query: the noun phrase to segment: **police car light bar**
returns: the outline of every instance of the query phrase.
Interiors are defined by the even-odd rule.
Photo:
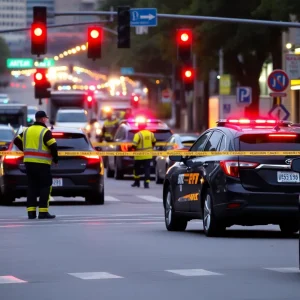
[[[265,125],[269,126],[276,125],[287,125],[291,124],[291,122],[282,120],[258,119],[249,119],[243,118],[241,119],[222,119],[218,121],[217,122],[218,126],[222,126],[230,124],[233,125]]]

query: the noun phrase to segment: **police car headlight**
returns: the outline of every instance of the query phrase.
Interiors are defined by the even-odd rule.
[[[89,125],[88,124],[85,128],[86,131],[90,131],[91,130],[91,126]]]
[[[102,131],[99,127],[97,130],[96,128],[96,134],[99,135],[100,135]]]

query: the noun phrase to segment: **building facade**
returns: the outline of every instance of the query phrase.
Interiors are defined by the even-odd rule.
[[[26,27],[26,0],[0,0],[0,30],[11,29],[22,28]],[[21,47],[24,43],[27,37],[28,32],[15,32],[11,33],[0,34],[4,38],[11,49]]]

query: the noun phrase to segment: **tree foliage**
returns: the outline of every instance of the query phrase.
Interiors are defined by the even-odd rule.
[[[10,57],[10,51],[8,46],[5,41],[1,36],[0,38],[0,74],[4,73],[6,70],[6,59]]]
[[[157,27],[149,28],[149,34],[142,36],[133,36],[131,51],[120,49],[114,57],[116,65],[125,63],[141,71],[170,73],[172,64],[176,62],[175,29],[183,26],[193,27],[195,31],[195,50],[202,79],[206,79],[208,71],[217,67],[219,49],[223,48],[226,73],[231,74],[239,84],[251,86],[253,90],[253,102],[250,110],[257,113],[260,93],[259,84],[259,79],[262,67],[265,61],[270,58],[274,61],[274,66],[281,67],[281,33],[284,29],[280,27],[271,26],[216,22],[199,22],[184,20],[159,18]],[[249,1],[233,0],[228,1],[220,0],[184,0],[180,1],[166,0],[132,0],[128,1],[114,0],[110,0],[102,7],[107,10],[112,4],[115,8],[126,3],[134,7],[156,7],[159,13],[183,14],[239,18],[284,21],[290,21],[290,14],[300,16],[300,0],[253,0]]]

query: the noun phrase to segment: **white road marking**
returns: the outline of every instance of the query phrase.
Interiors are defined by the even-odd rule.
[[[168,272],[183,276],[189,277],[198,276],[203,276],[220,275],[224,275],[220,273],[211,272],[203,269],[182,269],[180,270],[165,270]]]
[[[291,268],[264,268],[264,269],[277,272],[284,273],[300,273],[300,272],[299,268],[293,267],[289,267]]]
[[[28,281],[24,281],[20,279],[10,275],[8,276],[0,276],[0,284],[5,284],[20,283],[25,283]]]
[[[145,195],[146,196],[142,195],[141,195],[137,196],[137,197],[150,202],[156,202],[161,203],[163,202],[162,199],[157,197]]]
[[[110,196],[105,196],[105,201],[110,202],[120,202],[120,200],[114,197]]]
[[[86,273],[67,273],[70,275],[76,277],[80,279],[87,280],[105,279],[112,279],[123,278],[123,277],[115,275],[110,273],[104,272],[92,272],[88,273],[88,272]]]

